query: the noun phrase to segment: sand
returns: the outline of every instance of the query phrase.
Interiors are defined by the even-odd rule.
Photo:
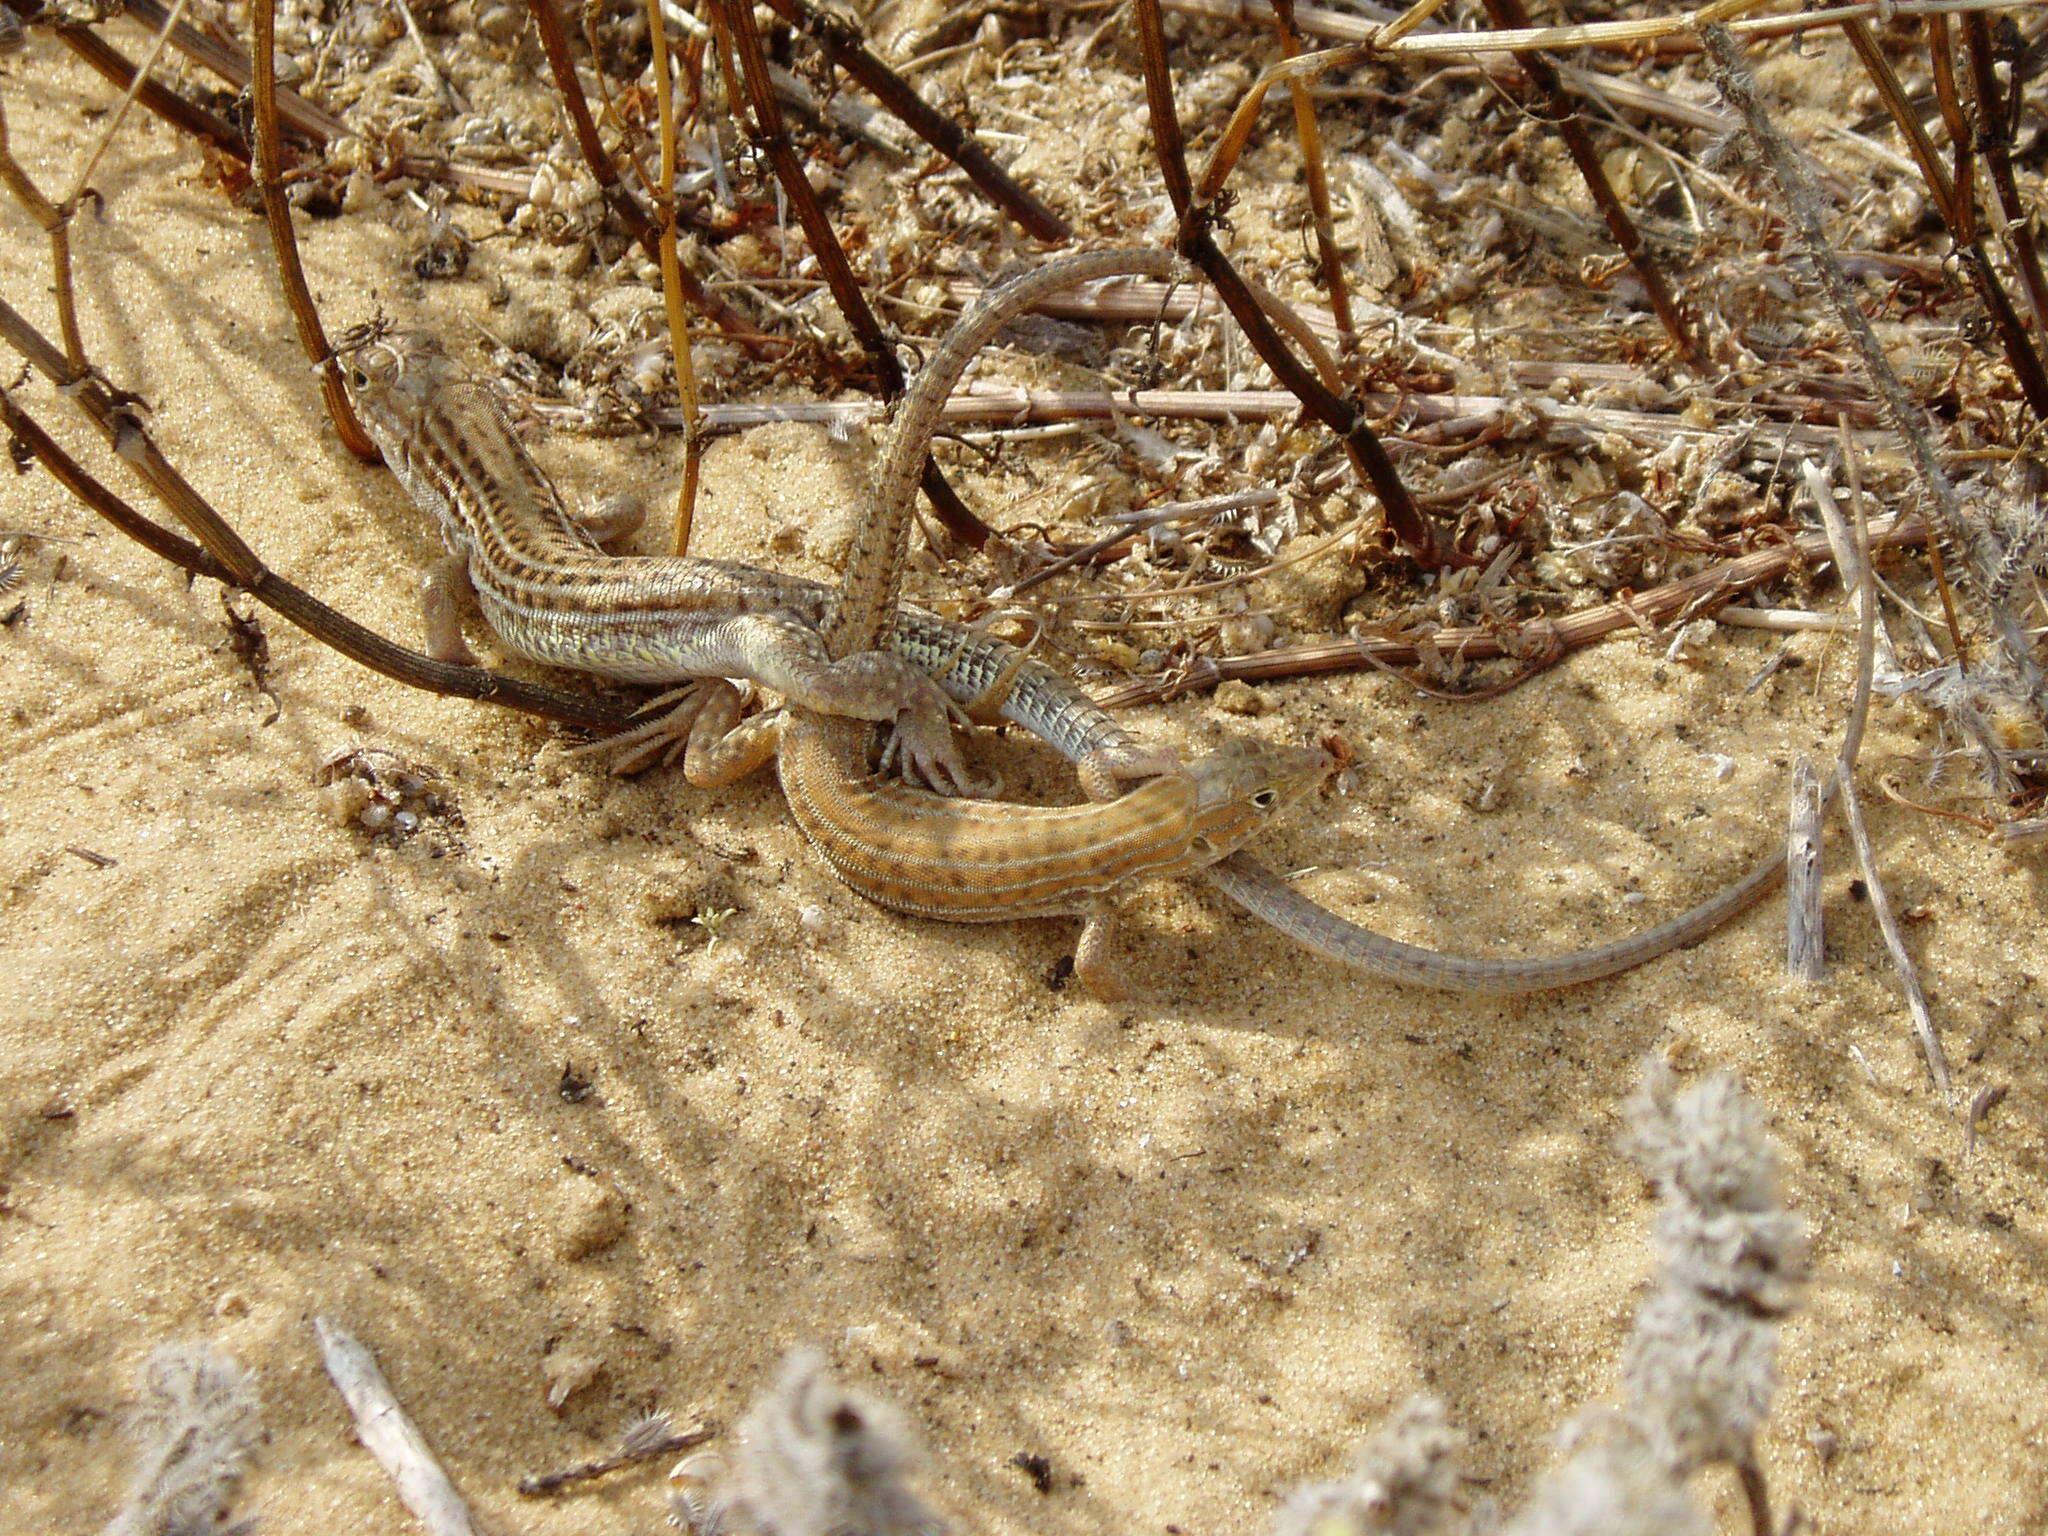
[[[1875,800],[1869,821],[1966,1099],[2008,1084],[1971,1148],[1932,1090],[1847,853],[1830,863],[1828,979],[1786,981],[1776,900],[1695,949],[1608,983],[1505,1004],[1396,989],[1306,957],[1197,884],[1144,889],[1130,904],[1120,952],[1138,1000],[1111,1006],[1054,983],[1071,924],[946,927],[869,908],[804,850],[769,779],[702,793],[671,772],[610,779],[553,726],[385,682],[269,619],[277,717],[227,646],[217,586],[185,581],[31,473],[0,482],[0,528],[36,533],[0,652],[0,1482],[12,1530],[93,1530],[116,1509],[131,1463],[119,1422],[137,1364],[164,1339],[210,1337],[256,1372],[267,1428],[242,1500],[274,1534],[408,1528],[320,1368],[308,1320],[325,1311],[354,1327],[492,1531],[658,1530],[659,1468],[554,1504],[519,1499],[517,1478],[594,1455],[648,1409],[732,1423],[790,1345],[817,1342],[847,1379],[902,1404],[930,1448],[929,1493],[965,1529],[1212,1535],[1263,1528],[1291,1484],[1338,1469],[1350,1445],[1411,1393],[1436,1393],[1465,1433],[1472,1496],[1517,1501],[1570,1413],[1614,1393],[1616,1360],[1648,1271],[1649,1192],[1618,1146],[1619,1108],[1647,1054],[1736,1071],[1775,1114],[1794,1204],[1814,1228],[1815,1287],[1785,1332],[1779,1398],[1761,1452],[1776,1494],[1824,1532],[2044,1529],[2044,976],[2041,877],[1963,828]],[[1264,686],[1256,719],[1193,699],[1137,717],[1174,743],[1338,735],[1358,753],[1353,773],[1266,849],[1281,867],[1325,866],[1310,889],[1402,938],[1489,954],[1542,952],[1607,939],[1698,899],[1769,845],[1793,754],[1827,750],[1839,720],[1847,653],[1816,635],[1793,642],[1805,665],[1743,693],[1779,638],[1721,631],[1680,660],[1633,636],[1579,655],[1495,702],[1443,706],[1376,674]],[[158,441],[284,574],[387,633],[415,635],[414,573],[435,542],[394,485],[334,443],[290,333],[258,225],[203,182],[189,147],[138,121],[101,170],[108,212],[78,226],[89,338],[111,375],[150,400]],[[872,444],[787,425],[720,442],[709,457],[700,549],[827,576]],[[487,315],[487,280],[421,285],[397,220],[304,221],[314,289],[347,320],[382,304],[449,329]],[[62,185],[104,93],[45,40],[0,79],[16,152],[45,186]],[[337,820],[321,765],[361,745],[429,766],[453,814],[390,847]],[[676,442],[554,436],[539,451],[574,497],[671,484]],[[3,291],[48,325],[44,249],[12,213],[0,251]],[[1870,782],[1928,750],[1921,716],[1881,707],[1866,754]],[[23,403],[146,507],[78,418],[36,385]],[[1060,775],[1011,741],[988,750],[1021,783],[1057,792]],[[1732,1478],[1701,1485],[1733,1530]],[[597,1370],[556,1412],[549,1386]]]

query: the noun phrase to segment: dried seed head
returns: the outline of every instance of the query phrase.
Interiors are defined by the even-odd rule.
[[[1442,1405],[1432,1398],[1412,1398],[1357,1452],[1352,1475],[1342,1480],[1301,1486],[1292,1495],[1276,1520],[1276,1536],[1423,1536],[1462,1528],[1463,1512],[1456,1504],[1458,1435],[1447,1426]]]
[[[1709,1527],[1688,1493],[1631,1422],[1618,1413],[1602,1412],[1584,1417],[1569,1435],[1575,1443],[1567,1461],[1542,1479],[1528,1504],[1506,1530],[1503,1536],[1706,1536]]]
[[[1778,1152],[1766,1133],[1764,1113],[1731,1073],[1717,1073],[1679,1094],[1670,1067],[1653,1057],[1642,1086],[1627,1105],[1635,1158],[1669,1199],[1683,1199],[1700,1208],[1757,1212],[1778,1209]]]
[[[912,1443],[895,1410],[837,1386],[818,1351],[800,1348],[786,1357],[775,1385],[759,1399],[738,1427],[730,1474],[719,1491],[734,1524],[759,1536],[923,1536],[940,1528],[938,1520],[903,1483],[915,1456]]]
[[[250,1375],[233,1359],[203,1340],[162,1346],[151,1355],[137,1375],[141,1396],[130,1416],[129,1430],[137,1445],[139,1465],[126,1505],[104,1529],[103,1536],[164,1536],[224,1530],[227,1509],[259,1435],[259,1403]]]
[[[1624,1360],[1623,1379],[1629,1402],[1655,1454],[1681,1476],[1715,1463],[1736,1463],[1748,1459],[1756,1431],[1768,1415],[1775,1383],[1774,1361],[1778,1329],[1702,1292],[1676,1286],[1655,1291],[1640,1308]]]

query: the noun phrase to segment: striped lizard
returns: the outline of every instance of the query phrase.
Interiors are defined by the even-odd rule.
[[[1538,959],[1492,960],[1446,954],[1389,939],[1347,920],[1294,890],[1251,854],[1240,848],[1178,865],[1173,873],[1202,868],[1210,882],[1287,937],[1339,963],[1397,982],[1479,994],[1510,994],[1568,987],[1625,971],[1701,938],[1772,890],[1783,870],[1783,852],[1775,852],[1708,900],[1656,927],[1603,946]],[[1180,274],[1177,259],[1162,251],[1131,249],[1084,252],[1056,259],[991,288],[956,322],[907,395],[843,576],[841,600],[826,628],[827,647],[835,655],[855,652],[886,628],[907,554],[915,482],[944,404],[976,353],[1013,320],[1061,288],[1110,276],[1140,275],[1171,279]],[[979,921],[1005,914],[995,910],[953,911],[966,888],[993,882],[974,873],[976,858],[961,851],[996,836],[991,827],[936,806],[924,818],[932,836],[949,815],[959,819],[958,832],[943,839],[947,856],[905,873],[898,833],[879,803],[886,791],[863,780],[845,728],[798,711],[783,732],[778,767],[786,796],[806,832],[855,888],[886,905]],[[1071,758],[1084,761],[1107,718],[1090,702],[1072,707],[1057,723],[1035,720],[1028,706],[1013,716]]]

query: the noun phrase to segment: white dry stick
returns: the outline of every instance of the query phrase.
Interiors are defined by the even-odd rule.
[[[432,1536],[481,1536],[468,1506],[440,1466],[422,1435],[404,1413],[369,1350],[332,1316],[316,1315],[312,1322],[327,1370],[354,1418],[359,1440],[393,1479],[401,1500]]]
[[[1831,632],[1849,629],[1851,625],[1838,616],[1784,608],[1760,608],[1731,604],[1716,611],[1712,618],[1723,625],[1778,632],[1799,632],[1812,631]]]
[[[1796,761],[1792,779],[1787,858],[1787,973],[1796,979],[1817,983],[1824,975],[1824,927],[1821,896],[1821,830],[1823,803],[1818,775],[1812,760],[1802,754]]]
[[[1826,476],[1812,460],[1802,458],[1800,462],[1801,475],[1823,523],[1845,593],[1857,602],[1866,585],[1864,563],[1856,541]],[[1887,679],[1901,678],[1893,645],[1880,617],[1873,614],[1875,657]]]
[[[2009,853],[2019,853],[2038,850],[2048,845],[2048,818],[2035,818],[2003,824],[1999,829],[2000,845]]]
[[[1830,495],[1814,496],[1845,582],[1853,581],[1859,633],[1858,668],[1854,699],[1838,764],[1830,784],[1841,791],[1846,819],[1868,889],[1872,907],[1901,982],[1914,1029],[1945,1104],[1953,1102],[1951,1074],[1916,969],[1900,935],[1853,788],[1854,769],[1867,717],[1874,670],[1876,610],[1866,526],[1858,503],[1856,536],[1853,540]]]
[[[1917,971],[1904,943],[1888,896],[1880,878],[1876,861],[1853,786],[1844,778],[1840,784],[1844,814],[1863,872],[1871,906],[1900,979],[1915,1032],[1932,1075],[1945,1103],[1953,1103],[1952,1076]]]

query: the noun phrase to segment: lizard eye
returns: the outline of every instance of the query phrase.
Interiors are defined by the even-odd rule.
[[[1250,799],[1255,808],[1262,811],[1271,810],[1277,804],[1279,796],[1276,790],[1268,788],[1256,792]]]

